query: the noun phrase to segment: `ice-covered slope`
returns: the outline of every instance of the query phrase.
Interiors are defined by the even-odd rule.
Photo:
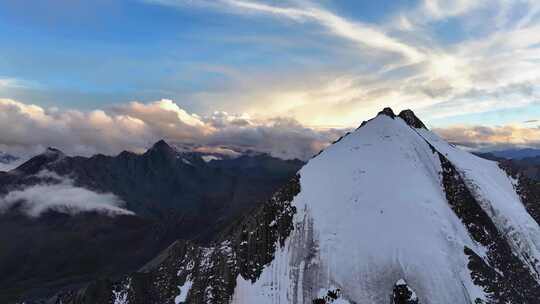
[[[299,172],[298,176],[266,203],[226,230],[210,247],[178,242],[137,274],[130,276],[115,284],[87,289],[86,293],[97,294],[114,303],[118,294],[129,304],[147,303],[320,304],[400,304],[537,303],[540,298],[540,226],[527,212],[516,189],[518,181],[511,178],[494,162],[484,160],[457,149],[426,129],[423,123],[410,111],[404,111],[397,116],[388,108],[310,160]],[[72,297],[64,297],[63,303],[83,303]]]
[[[506,238],[514,253],[530,268],[535,278],[539,279],[540,265],[538,259],[540,259],[540,229],[538,223],[529,215],[515,190],[517,180],[513,180],[500,168],[496,162],[485,160],[449,144],[435,134],[425,129],[417,131],[424,138],[449,160],[459,171],[468,187],[477,199],[483,210],[487,213],[498,229]]]
[[[513,187],[512,182],[496,163],[480,159],[451,146],[426,129],[414,127],[401,118],[389,115],[379,115],[314,158],[300,172],[301,191],[291,203],[299,210],[294,217],[294,230],[284,246],[277,251],[276,256],[254,283],[238,277],[232,303],[310,303],[322,293],[337,288],[341,290],[341,299],[356,303],[388,303],[396,282],[404,279],[416,293],[421,303],[473,303],[477,299],[486,301],[494,297],[489,285],[476,282],[471,274],[475,267],[469,267],[469,256],[463,248],[468,248],[489,265],[493,261],[490,244],[474,237],[467,227],[469,223],[453,210],[445,190],[441,158],[447,158],[453,164],[484,211],[494,223],[500,235],[507,241],[530,271],[531,282],[538,284],[536,274],[540,232],[539,226],[527,213]]]

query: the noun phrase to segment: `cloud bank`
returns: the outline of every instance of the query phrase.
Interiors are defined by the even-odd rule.
[[[432,130],[444,138],[449,141],[475,150],[486,151],[520,147],[525,148],[540,148],[540,127],[526,127],[518,125],[508,125],[504,126],[487,127],[485,126],[454,126],[446,128],[436,128]]]
[[[48,109],[8,99],[0,99],[0,149],[18,155],[41,153],[48,146],[54,146],[71,155],[83,155],[87,156],[99,153],[113,155],[125,150],[137,152],[143,152],[159,139],[164,139],[173,144],[196,151],[236,155],[240,152],[249,150],[268,153],[278,158],[307,160],[349,130],[341,128],[316,129],[307,127],[292,118],[275,118],[255,119],[246,114],[236,115],[223,112],[215,112],[207,117],[189,113],[170,100],[161,100],[148,103],[132,102],[115,106],[110,108],[85,112],[72,110]],[[437,133],[449,141],[478,150],[489,150],[513,147],[525,147],[540,148],[540,130],[535,119],[517,124],[498,126],[475,126],[459,125],[432,129]]]
[[[54,146],[72,155],[116,154],[124,150],[141,152],[160,139],[164,139],[173,144],[190,145],[200,150],[225,148],[237,151],[251,150],[268,153],[274,156],[289,159],[307,159],[345,132],[343,130],[333,129],[317,130],[305,127],[293,119],[285,118],[254,119],[246,115],[234,115],[223,112],[216,112],[209,116],[203,117],[189,113],[170,100],[161,100],[149,103],[132,102],[108,108],[86,112],[73,110],[47,109],[34,105],[30,105],[10,99],[0,99],[0,149],[18,155],[25,151],[38,152],[48,146]]]
[[[47,182],[12,191],[0,198],[0,213],[5,212],[14,207],[19,208],[22,212],[30,217],[38,217],[48,211],[53,211],[73,215],[85,212],[97,212],[111,216],[120,215],[133,215],[134,213],[123,208],[124,202],[114,195],[109,193],[97,193],[84,188],[74,186],[73,180],[65,177],[61,177],[53,173],[44,171],[39,174],[41,178],[46,178]]]

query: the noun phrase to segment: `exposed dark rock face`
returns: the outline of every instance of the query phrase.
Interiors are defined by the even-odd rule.
[[[112,303],[120,296],[128,298],[130,304],[153,304],[174,303],[174,299],[179,293],[179,287],[189,283],[191,287],[186,295],[182,295],[188,303],[213,304],[228,303],[231,299],[238,275],[254,281],[259,277],[265,265],[272,262],[277,246],[282,246],[293,229],[292,219],[297,210],[290,204],[294,196],[301,190],[298,176],[250,215],[227,228],[224,233],[208,246],[199,246],[189,242],[177,242],[139,271],[115,283],[106,280],[95,283],[75,293],[64,293],[54,298],[58,303],[69,304],[105,304]]]
[[[138,216],[113,218],[100,214],[83,214],[71,216],[55,212],[50,212],[38,218],[28,218],[16,209],[0,216],[0,269],[3,273],[0,283],[0,303],[8,303],[24,295],[24,299],[46,296],[56,291],[75,287],[101,277],[117,278],[121,275],[135,271],[177,239],[195,240],[199,243],[205,244],[216,239],[216,235],[247,210],[255,208],[270,198],[277,189],[286,184],[302,165],[302,161],[287,161],[260,154],[207,162],[198,153],[179,153],[161,140],[141,156],[127,151],[115,157],[99,155],[90,158],[78,157],[68,157],[56,149],[49,149],[44,153],[33,158],[12,172],[0,174],[0,196],[14,190],[52,181],[35,175],[45,170],[73,179],[76,186],[99,192],[112,192],[127,203],[127,209],[135,212]]]
[[[341,298],[341,289],[337,288],[338,289],[332,289],[327,291],[325,295],[317,298],[312,301],[312,304],[328,304],[333,303],[337,300]]]
[[[422,121],[416,116],[412,110],[407,109],[400,112],[398,116],[404,120],[410,127],[421,129],[421,128],[426,129],[426,127]]]
[[[488,303],[535,303],[540,296],[540,286],[533,276],[529,267],[513,253],[508,241],[497,229],[495,225],[480,205],[457,170],[442,154],[438,153],[443,169],[443,184],[448,202],[453,210],[463,223],[474,240],[487,248],[487,260],[484,260],[468,248],[464,248],[464,252],[469,258],[469,268],[475,284],[482,287],[490,296]],[[537,260],[529,260],[530,265],[536,265]]]
[[[395,118],[396,116],[391,108],[387,107],[385,108],[376,115],[385,115],[391,118]]]
[[[404,280],[399,280],[399,281],[395,283],[393,290],[392,297],[392,304],[419,304],[419,302],[415,292],[408,285]]]

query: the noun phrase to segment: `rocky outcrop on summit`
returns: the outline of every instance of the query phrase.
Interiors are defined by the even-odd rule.
[[[377,114],[380,115],[385,115],[393,119],[393,118],[397,117],[396,116],[391,108],[387,107],[385,108]]]
[[[138,303],[323,304],[382,303],[405,304],[432,303],[455,304],[536,303],[540,296],[540,226],[529,213],[531,209],[518,180],[511,178],[494,162],[482,159],[460,150],[429,131],[411,111],[403,111],[397,116],[388,108],[327,148],[307,163],[299,172],[297,177],[258,210],[224,231],[210,246],[197,246],[193,244],[178,244],[142,270],[110,286],[84,295],[97,295],[92,303]],[[62,303],[84,304],[80,297],[62,297]]]
[[[416,116],[412,110],[407,109],[400,112],[398,116],[402,119],[410,126],[414,128],[422,129],[426,129],[426,127],[422,121]]]
[[[393,111],[392,109],[387,107],[378,113],[378,115],[384,115],[389,117],[393,119],[393,118],[398,117],[402,119],[410,126],[414,128],[422,129],[426,129],[426,127],[422,121],[416,116],[412,110],[408,109],[402,111],[396,116]],[[365,124],[367,122],[362,122],[361,126]]]

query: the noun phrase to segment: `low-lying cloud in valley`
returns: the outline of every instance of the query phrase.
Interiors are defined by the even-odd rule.
[[[133,215],[134,213],[123,208],[124,202],[112,193],[97,193],[85,188],[75,186],[73,180],[66,177],[62,177],[47,171],[42,171],[38,176],[43,182],[12,191],[0,198],[0,213],[5,212],[15,207],[30,217],[38,217],[48,211],[53,211],[73,215],[85,212],[97,212],[111,216],[120,215]]]

